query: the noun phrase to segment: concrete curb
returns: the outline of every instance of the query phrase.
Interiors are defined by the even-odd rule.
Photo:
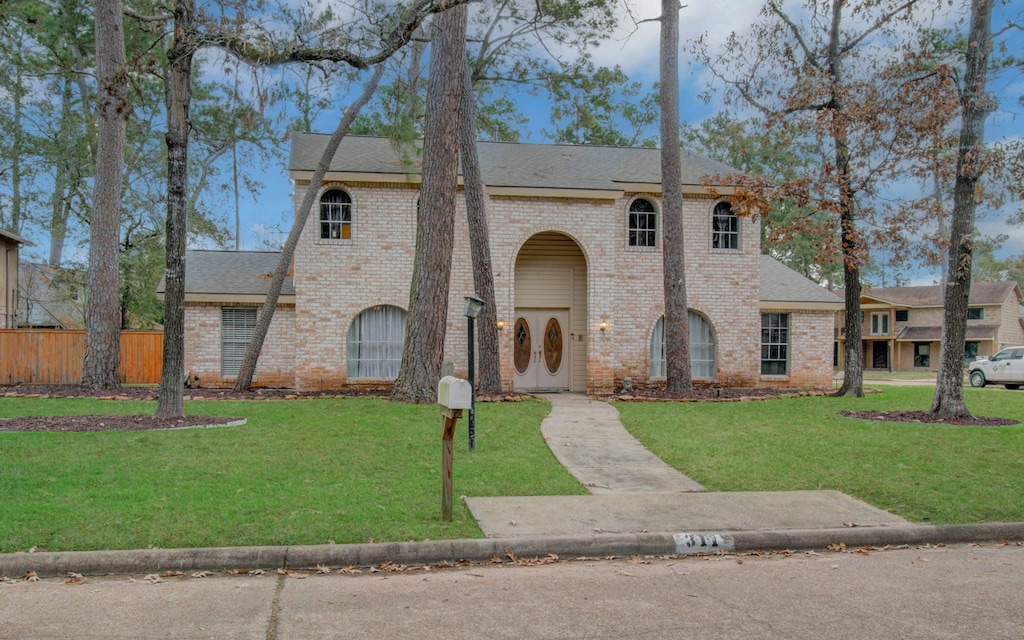
[[[146,574],[173,571],[189,572],[206,570],[253,569],[372,566],[387,562],[399,565],[424,565],[462,560],[481,562],[497,557],[508,561],[510,553],[520,559],[556,555],[562,558],[691,554],[704,553],[818,549],[841,543],[851,547],[1024,540],[1024,522],[958,525],[909,525],[807,530],[781,530],[721,532],[607,534],[579,536],[468,539],[441,541],[327,545],[125,550],[119,551],[18,553],[0,555],[0,577],[15,579],[32,570],[39,576],[64,576],[70,571],[87,575]]]

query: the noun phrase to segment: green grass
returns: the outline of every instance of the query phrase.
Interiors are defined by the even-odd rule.
[[[339,398],[295,401],[186,402],[186,413],[246,417],[248,424],[233,427],[168,431],[77,433],[0,433],[0,553],[30,549],[79,550],[161,547],[310,544],[478,537],[482,535],[459,496],[536,495],[586,493],[555,459],[540,435],[539,425],[550,406],[538,401],[477,405],[477,451],[467,453],[465,418],[457,425],[454,465],[454,519],[449,524],[440,520],[441,417],[437,406],[407,406],[376,399]],[[2,399],[0,417],[113,413],[152,414],[156,404],[75,399]]]
[[[243,426],[175,431],[76,433],[0,433],[0,553],[38,549],[71,550],[413,540],[476,537],[482,535],[459,496],[583,494],[584,490],[557,462],[540,436],[539,425],[549,406],[538,401],[478,405],[478,448],[472,455],[466,451],[466,420],[457,425],[454,470],[454,522],[440,521],[440,415],[436,406],[407,406],[374,399],[337,398],[320,400],[186,403],[186,413],[247,417]],[[912,520],[945,523],[1024,520],[1024,426],[989,428],[860,421],[835,415],[841,409],[927,409],[931,398],[931,387],[890,387],[862,399],[815,397],[734,403],[617,403],[625,425],[663,459],[714,491],[837,489]],[[2,398],[0,416],[153,413],[155,404],[77,399]],[[1024,421],[1024,393],[992,389],[965,389],[968,406],[976,415],[1006,417]]]
[[[883,392],[858,399],[812,397],[751,402],[713,403],[616,403],[626,427],[665,461],[713,491],[750,491],[836,489],[916,522],[953,523],[1024,520],[1024,426],[994,428],[864,421],[837,416],[839,410],[928,410],[934,390],[929,387],[886,387]],[[1024,422],[1024,393],[991,389],[965,389],[966,402],[973,415],[1010,418]]]

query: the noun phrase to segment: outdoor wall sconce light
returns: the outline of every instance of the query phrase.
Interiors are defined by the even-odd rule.
[[[503,320],[499,320],[496,322],[496,326],[499,331],[503,330],[504,326],[504,322]]]
[[[606,330],[609,324],[605,321],[603,321],[599,323],[598,327],[601,332],[607,331]]]

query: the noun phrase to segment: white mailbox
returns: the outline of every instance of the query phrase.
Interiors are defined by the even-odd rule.
[[[438,387],[438,403],[443,407],[450,409],[470,409],[472,401],[472,389],[470,383],[466,380],[457,378],[453,376],[446,376],[440,379]]]

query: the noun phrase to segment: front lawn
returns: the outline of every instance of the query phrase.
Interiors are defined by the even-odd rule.
[[[313,544],[481,537],[481,533],[459,496],[578,494],[586,491],[554,458],[540,434],[539,425],[550,405],[537,401],[477,405],[477,450],[470,455],[466,448],[466,419],[458,422],[455,442],[453,523],[441,522],[441,417],[437,406],[408,406],[369,397],[279,401],[207,401],[186,403],[186,413],[246,417],[244,426],[172,431],[73,433],[0,433],[0,553],[36,549],[75,550],[211,546]],[[112,413],[153,414],[155,403],[70,399],[0,398],[0,417]]]
[[[933,388],[885,386],[880,393],[857,399],[814,397],[748,402],[708,403],[615,403],[627,428],[662,459],[713,491],[750,491],[836,489],[914,521],[937,523],[963,523],[1024,520],[1024,427],[966,427],[932,424],[875,422],[839,417],[838,410],[928,410],[933,393]],[[974,415],[1024,420],[1024,393],[992,389],[965,389],[967,405]]]

